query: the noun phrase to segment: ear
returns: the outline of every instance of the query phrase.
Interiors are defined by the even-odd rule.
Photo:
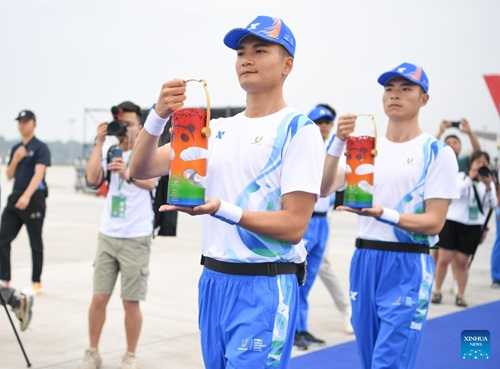
[[[420,105],[421,107],[425,106],[428,102],[430,97],[429,94],[425,93],[424,92],[421,96],[421,101]]]
[[[293,68],[294,59],[290,56],[286,56],[284,60],[283,74],[285,77],[289,75]]]

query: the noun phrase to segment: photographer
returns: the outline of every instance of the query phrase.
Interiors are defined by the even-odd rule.
[[[106,315],[106,307],[114,287],[118,274],[121,273],[121,295],[125,312],[125,326],[127,342],[127,351],[123,359],[121,369],[130,369],[138,367],[135,353],[142,324],[142,316],[138,301],[145,300],[149,271],[150,247],[152,235],[154,214],[152,210],[150,192],[155,186],[157,179],[136,180],[130,176],[128,168],[135,140],[142,128],[140,107],[127,100],[113,109],[114,121],[110,123],[101,123],[97,128],[97,136],[94,148],[88,162],[86,177],[89,186],[100,187],[106,179],[109,188],[106,199],[106,205],[102,215],[94,266],[93,289],[94,294],[89,311],[89,324],[90,346],[79,369],[93,369],[101,366],[102,360],[98,352],[98,345]],[[111,148],[107,156],[102,153],[106,135],[116,135],[120,145]]]
[[[432,303],[441,303],[442,299],[441,287],[445,278],[448,265],[452,258],[454,251],[456,251],[456,276],[458,284],[458,293],[455,300],[455,304],[460,307],[468,307],[464,297],[465,288],[467,283],[470,257],[475,254],[477,248],[482,238],[483,228],[489,209],[494,207],[497,203],[497,196],[491,173],[489,169],[490,159],[488,153],[481,151],[475,151],[471,156],[469,173],[459,172],[456,178],[456,184],[460,194],[460,198],[452,201],[448,210],[446,222],[439,236],[438,261],[436,267],[435,285],[432,299]]]
[[[465,119],[456,122],[446,121],[441,122],[438,134],[436,136],[437,139],[441,139],[441,137],[445,131],[449,128],[453,127],[458,129],[469,136],[470,142],[472,146],[472,152],[481,150],[481,147],[476,135],[473,132],[470,127],[469,122]],[[464,156],[460,157],[462,146],[459,137],[453,134],[445,136],[444,142],[453,149],[457,158],[459,167],[459,172],[467,172],[469,169],[469,156]]]

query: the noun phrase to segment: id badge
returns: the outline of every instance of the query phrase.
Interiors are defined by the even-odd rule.
[[[477,220],[478,218],[478,207],[476,206],[472,207],[469,207],[469,220]]]
[[[112,200],[111,215],[112,218],[125,218],[126,204],[126,197],[124,196],[112,196]]]

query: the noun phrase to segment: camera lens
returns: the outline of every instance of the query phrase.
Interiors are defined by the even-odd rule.
[[[116,120],[109,123],[108,124],[108,135],[119,136],[125,136],[126,134],[126,127],[118,121]]]
[[[486,177],[489,176],[490,172],[489,168],[487,166],[483,166],[478,169],[478,173],[482,176]]]

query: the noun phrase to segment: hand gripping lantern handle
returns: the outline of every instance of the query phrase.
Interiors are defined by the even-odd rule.
[[[208,90],[207,83],[204,79],[189,79],[185,80],[186,83],[194,81],[197,82],[202,82],[206,95],[207,100],[206,117],[206,123],[204,128],[202,128],[201,133],[203,137],[203,138],[207,139],[211,136],[211,131],[209,126],[210,122],[210,95]]]

